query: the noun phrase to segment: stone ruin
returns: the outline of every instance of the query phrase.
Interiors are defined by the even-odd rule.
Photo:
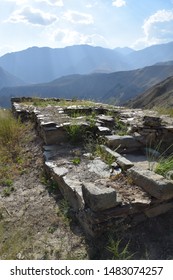
[[[132,226],[149,218],[157,216],[170,210],[173,206],[173,179],[164,177],[155,173],[153,167],[160,151],[167,151],[169,154],[173,152],[173,126],[172,119],[167,116],[158,117],[157,112],[137,109],[129,109],[122,107],[116,107],[98,103],[94,103],[89,105],[84,101],[77,105],[75,101],[69,100],[65,100],[63,105],[62,99],[39,99],[41,105],[35,105],[32,98],[12,98],[12,109],[15,116],[19,117],[23,120],[31,119],[35,122],[35,127],[44,143],[43,148],[45,170],[49,175],[57,184],[61,192],[73,210],[75,215],[86,233],[92,236],[96,236],[108,228],[115,227],[119,228],[123,225]],[[159,142],[159,152],[154,148]],[[100,153],[99,155],[95,153],[96,146]],[[151,155],[150,160],[147,155]]]

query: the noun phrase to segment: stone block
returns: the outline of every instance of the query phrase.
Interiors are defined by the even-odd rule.
[[[133,136],[127,135],[123,136],[115,135],[106,136],[105,137],[108,147],[120,150],[124,150],[129,151],[127,150],[131,151],[129,152],[137,150],[141,148],[141,143],[136,140]]]
[[[93,183],[83,183],[82,189],[83,195],[84,200],[86,205],[92,210],[97,212],[98,211],[103,211],[103,210],[115,207],[120,203],[117,199],[116,191],[112,188],[106,188],[105,186],[97,184],[97,185]]]
[[[68,136],[67,132],[64,128],[60,126],[59,127],[55,126],[57,127],[42,127],[41,132],[41,134],[43,138],[45,144],[47,145],[51,145],[63,143],[68,141]]]
[[[171,209],[173,208],[173,202],[169,202],[171,203],[166,203],[155,206],[145,210],[144,212],[146,216],[150,218],[153,217],[160,215],[167,212]]]
[[[152,196],[158,199],[163,200],[167,200],[173,198],[173,183],[162,176],[157,174],[152,171],[148,170],[143,170],[136,167],[132,167],[127,171],[129,175],[132,179],[135,184],[141,187],[148,193]]]
[[[101,149],[106,153],[112,156],[115,160],[118,165],[124,170],[126,170],[134,166],[134,164],[130,161],[124,157],[120,154],[103,145],[100,145]]]
[[[144,116],[143,119],[143,124],[144,126],[157,127],[161,125],[161,119],[160,117],[148,116]]]
[[[122,157],[118,157],[118,159],[116,161],[119,166],[124,170],[128,170],[130,168],[134,166],[134,164],[130,161],[124,157],[120,156]]]

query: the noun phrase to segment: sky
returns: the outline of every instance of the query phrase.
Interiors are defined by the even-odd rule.
[[[42,47],[47,46],[53,48],[61,48],[72,45],[87,44],[94,46],[99,46],[113,49],[117,47],[129,47],[138,50],[152,45],[165,43],[173,41],[173,0],[81,0],[11,0],[0,0],[0,56],[9,52],[19,51],[34,46]]]

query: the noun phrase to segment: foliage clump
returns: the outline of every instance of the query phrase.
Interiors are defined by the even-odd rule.
[[[21,123],[20,119],[15,119],[10,111],[6,110],[0,110],[0,186],[7,186],[11,185],[13,180],[16,175],[22,174],[24,171],[27,164],[28,158],[24,157],[23,153],[23,149],[25,145],[29,142],[29,138],[26,133],[29,125],[31,126],[31,124],[25,124],[25,125]]]

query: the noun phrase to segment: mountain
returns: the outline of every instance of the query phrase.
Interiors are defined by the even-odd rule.
[[[173,42],[169,42],[169,43],[157,45],[153,45],[144,49],[138,51],[132,52],[126,56],[126,58],[128,62],[129,65],[134,68],[143,68],[143,67],[155,64],[159,62],[164,62],[173,60]]]
[[[25,83],[23,81],[16,77],[12,75],[6,71],[1,67],[0,68],[0,89],[2,89],[4,87],[8,87],[15,86],[24,85]]]
[[[169,77],[163,81],[154,86],[149,89],[144,93],[136,98],[137,99],[132,100],[129,102],[128,103],[129,106],[135,108],[151,108],[155,106],[169,107],[173,107],[173,76],[171,77]]]
[[[116,51],[122,54],[123,55],[127,55],[133,52],[135,52],[132,48],[126,47],[118,47],[114,49]]]
[[[1,57],[0,58],[0,64],[3,68],[24,80],[28,83],[45,83],[62,76],[74,74],[86,74],[94,72],[112,72],[120,70],[125,70],[129,69],[128,63],[122,54],[114,50],[98,47],[94,47],[87,45],[79,45],[62,48],[58,48],[54,49],[46,47],[38,48],[39,47],[34,47],[21,51],[7,54]]]
[[[7,105],[5,106],[9,106],[11,100],[7,97],[16,96],[27,96],[50,97],[69,98],[92,99],[92,100],[104,102],[112,104],[117,104],[121,105],[140,94],[159,82],[163,80],[171,75],[173,76],[173,65],[156,65],[147,67],[140,69],[128,71],[123,71],[111,73],[95,73],[87,75],[78,75],[80,74],[66,76],[56,79],[51,82],[47,83],[16,87],[12,88],[3,88],[0,92],[0,97],[5,97],[9,99]]]
[[[4,88],[5,87],[10,87],[8,88],[22,85],[26,85],[25,84],[23,81],[16,77],[12,75],[6,71],[2,68],[0,66],[0,90]],[[8,103],[9,105],[9,100],[10,96],[6,96],[4,95],[0,96],[0,107],[6,107]]]
[[[20,78],[29,84],[32,83],[44,83],[49,82],[57,78],[64,76],[76,74],[106,73],[132,70],[149,66],[158,63],[173,61],[173,42],[165,44],[152,46],[138,51],[128,48],[119,48],[111,49],[86,45],[79,45],[62,48],[56,48],[54,49],[46,47],[32,47],[25,50],[6,54],[0,57],[0,66],[4,68],[7,71]]]

